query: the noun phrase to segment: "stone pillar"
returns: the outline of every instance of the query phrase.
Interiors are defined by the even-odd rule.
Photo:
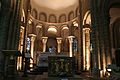
[[[36,36],[35,34],[29,34],[31,41],[31,45],[30,43],[31,49],[30,47],[31,57],[33,60],[30,60],[30,64],[31,62],[32,64],[34,59],[35,61],[34,56],[34,43]],[[30,67],[33,67],[33,65],[30,65]]]
[[[69,44],[69,56],[72,57],[73,57],[73,53],[72,49],[73,47],[72,46],[73,42],[73,38],[76,38],[73,36],[68,36]]]
[[[90,68],[90,28],[84,28],[83,31],[83,70],[89,70]]]
[[[100,0],[91,0],[91,15],[92,13],[91,17],[92,21],[91,27],[92,25],[92,37],[93,51],[92,51],[95,57],[93,59],[93,64],[94,62],[93,66],[94,68],[104,70],[105,73],[106,71],[105,69],[108,64],[111,64],[111,46],[110,41],[112,40],[110,40],[109,25],[109,19],[110,21],[109,16],[109,12],[107,11],[107,7],[104,7],[104,4],[103,7],[100,3]],[[99,9],[96,7],[99,5],[101,5],[101,8]],[[106,8],[106,12],[104,11]]]
[[[56,38],[57,40],[58,47],[57,48],[59,54],[61,52],[61,48],[62,38]]]
[[[42,37],[43,47],[43,52],[46,52],[46,45],[48,37]]]
[[[20,31],[20,35],[19,46],[18,51],[19,49],[22,54],[23,48],[24,36],[24,28],[25,27],[21,26]],[[18,56],[17,65],[17,70],[21,70],[22,68],[22,56],[20,56],[19,58]]]
[[[36,36],[35,34],[29,34],[31,41],[31,47],[30,52],[31,50],[31,56],[33,59],[34,55],[34,43]]]

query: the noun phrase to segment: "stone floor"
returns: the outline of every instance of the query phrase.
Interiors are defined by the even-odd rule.
[[[30,74],[29,73],[27,77],[22,77],[21,78],[22,74],[19,75],[18,80],[113,80],[115,79],[105,78],[101,78],[89,76],[90,75],[86,72],[83,72],[83,73],[79,75],[75,75],[72,77],[48,77],[48,73],[46,72],[44,72],[44,73],[40,75],[41,74],[37,75]]]

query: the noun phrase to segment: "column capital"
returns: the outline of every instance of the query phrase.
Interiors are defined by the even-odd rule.
[[[43,52],[47,51],[46,50],[46,44],[48,37],[42,37],[43,48]]]
[[[75,38],[75,36],[68,36],[69,43],[73,43],[73,38]]]
[[[30,38],[31,36],[31,41],[34,41],[36,37],[36,35],[34,34],[29,34]]]
[[[59,44],[62,43],[62,38],[61,37],[57,37],[59,38],[55,38],[57,39],[57,43]]]
[[[30,37],[36,37],[36,35],[34,34],[29,34]]]
[[[83,28],[83,31],[85,31],[85,33],[90,33],[91,29],[89,28]]]
[[[42,39],[48,39],[48,37],[42,37]]]
[[[42,37],[42,42],[45,43],[47,42],[48,37]]]
[[[40,24],[35,27],[37,28],[42,28],[42,24]]]

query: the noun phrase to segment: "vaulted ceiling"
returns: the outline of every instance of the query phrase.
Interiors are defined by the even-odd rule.
[[[71,6],[73,6],[77,4],[78,2],[78,0],[32,0],[33,4],[34,3],[40,7],[42,7],[50,9],[57,11],[59,10],[63,10]]]
[[[31,13],[33,17],[40,20],[41,21],[53,23],[57,23],[66,22],[71,20],[77,17],[79,13],[79,0],[31,0],[31,11],[32,9]]]

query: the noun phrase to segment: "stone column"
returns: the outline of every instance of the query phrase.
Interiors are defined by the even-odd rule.
[[[57,48],[59,54],[61,52],[61,48],[62,38],[56,38],[57,40],[58,47]]]
[[[35,34],[29,34],[31,41],[31,45],[30,43],[31,49],[30,47],[31,57],[33,60],[30,60],[30,63],[33,63],[34,57],[34,43],[36,36]],[[33,67],[33,65],[30,65],[30,67]]]
[[[91,16],[92,22],[91,27],[92,25],[92,40],[91,38],[93,46],[93,51],[92,51],[95,57],[94,56],[93,61],[94,65],[93,63],[93,68],[99,69],[104,71],[105,73],[106,71],[106,69],[105,69],[108,64],[111,64],[111,47],[110,40],[111,42],[110,38],[109,27],[110,29],[109,24],[109,19],[110,21],[109,16],[107,9],[108,8],[103,6],[105,5],[102,6],[100,3],[100,0],[91,0],[91,11],[92,15]],[[99,9],[96,7],[99,5],[101,5],[101,8]],[[106,12],[104,11],[106,8]],[[96,72],[95,76],[97,74]]]
[[[73,39],[74,38],[76,37],[72,36],[68,36],[69,44],[69,56],[72,57],[73,57],[72,47]]]
[[[48,37],[42,37],[43,47],[43,52],[46,52],[46,45]]]
[[[90,68],[90,28],[84,28],[83,31],[83,69],[85,70],[89,70]]]
[[[31,47],[30,52],[31,50],[31,56],[33,59],[34,55],[34,43],[36,36],[35,34],[29,34],[31,41]]]
[[[20,35],[19,46],[18,51],[19,49],[22,54],[23,48],[24,36],[24,29],[26,29],[22,26],[21,25],[20,31]],[[17,65],[17,70],[21,70],[22,68],[22,56],[20,56],[19,58],[18,56]]]

